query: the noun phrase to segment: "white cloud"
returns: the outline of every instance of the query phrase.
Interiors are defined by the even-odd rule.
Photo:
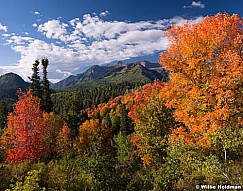
[[[60,19],[50,20],[39,25],[33,24],[41,34],[45,35],[46,38],[51,40],[45,41],[30,37],[24,37],[13,34],[5,37],[6,43],[16,52],[20,54],[20,60],[13,66],[0,66],[0,70],[7,72],[8,71],[16,72],[26,79],[32,73],[31,68],[36,58],[40,59],[44,57],[48,58],[50,62],[48,69],[50,80],[55,81],[58,79],[62,79],[78,71],[83,67],[95,64],[108,63],[117,60],[125,60],[134,57],[152,54],[155,52],[166,50],[169,45],[168,41],[164,34],[164,30],[171,26],[171,24],[182,25],[187,21],[187,19],[180,17],[174,17],[170,19],[166,19],[154,21],[126,22],[124,21],[103,21],[100,16],[95,15],[85,14],[82,19],[78,18],[75,18],[66,23],[62,23]],[[199,22],[203,17],[198,17],[188,20],[188,21],[192,23]]]
[[[198,1],[198,2],[193,1],[191,5],[191,6],[201,8],[205,8],[205,6],[202,2]]]
[[[79,18],[75,18],[71,20],[68,22],[72,25],[70,26],[75,26],[77,24],[75,23],[81,20]]]
[[[2,30],[6,32],[7,32],[8,27],[3,25],[0,23],[0,30]]]
[[[31,76],[32,70],[31,72],[32,65],[36,59],[40,59],[44,57],[48,57],[52,65],[52,66],[49,67],[49,71],[51,76],[51,78],[56,76],[56,68],[58,67],[62,69],[62,67],[65,68],[72,67],[71,63],[67,64],[67,60],[69,62],[73,62],[76,60],[72,60],[73,55],[74,56],[72,51],[55,45],[53,44],[49,44],[43,41],[36,39],[28,37],[14,36],[12,36],[7,42],[16,53],[20,53],[20,58],[19,62],[15,65],[7,66],[0,66],[0,70],[2,69],[3,71],[8,72],[14,72],[19,74],[26,80],[28,79],[27,76]],[[59,66],[60,62],[63,65]],[[60,75],[58,77],[60,80]]]
[[[205,3],[204,5],[201,1],[195,2],[197,1],[193,1],[190,6],[183,6],[183,8],[190,8],[194,7],[199,8],[205,8]]]
[[[61,37],[66,33],[66,27],[69,25],[60,22],[60,20],[51,20],[47,22],[38,26],[38,31],[41,32],[46,35],[47,38],[59,39]]]
[[[33,13],[36,17],[37,18],[37,22],[39,22],[43,19],[40,18],[44,15],[40,15],[42,14],[38,11],[34,11]]]
[[[99,13],[100,17],[104,17],[110,14],[108,11],[103,11],[105,12],[101,12],[100,15]]]
[[[64,74],[65,78],[66,77],[68,76],[73,74],[72,73],[68,71],[63,71],[60,69],[56,69],[56,72],[63,74]]]
[[[15,36],[11,36],[7,41],[6,39],[7,43],[8,43],[12,45],[17,45],[15,46],[22,45],[26,45],[30,43],[35,39],[30,37],[25,37],[19,36],[13,35]]]
[[[37,23],[35,23],[31,25],[34,27],[38,27]]]
[[[6,34],[2,34],[2,35],[4,38],[12,36],[10,34],[4,33]]]

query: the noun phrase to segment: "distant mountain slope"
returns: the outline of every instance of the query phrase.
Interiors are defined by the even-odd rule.
[[[23,90],[27,90],[29,86],[29,83],[25,82],[19,75],[12,73],[8,73],[1,76],[0,77],[0,99],[3,98],[17,99],[16,91],[20,88]]]
[[[61,81],[52,85],[50,87],[55,89],[70,86],[72,86],[81,81],[89,81],[97,79],[102,78],[108,74],[108,73],[117,68],[124,65],[124,63],[118,62],[118,64],[112,64],[100,66],[99,65],[95,65],[86,70],[84,73],[80,74],[78,74],[75,76],[72,75]]]
[[[150,82],[156,79],[163,80],[168,78],[168,72],[163,69],[158,63],[152,63],[145,61],[139,62],[127,64],[121,62],[115,63],[117,64],[97,65],[93,66],[87,70],[83,73],[75,76],[71,76],[53,85],[52,84],[52,88],[59,89],[77,89],[82,88],[95,87],[104,85],[108,83],[118,83],[126,81],[131,82],[141,82],[145,83]]]
[[[115,83],[123,81],[136,82],[144,82],[144,83],[153,81],[156,79],[162,79],[163,77],[163,75],[156,70],[150,70],[146,68],[139,63],[135,63],[133,64],[129,64],[121,69],[122,70],[113,73],[105,77],[103,80],[105,80],[111,83]]]

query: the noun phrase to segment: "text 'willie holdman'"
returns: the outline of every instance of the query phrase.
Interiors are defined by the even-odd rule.
[[[196,189],[211,190],[217,190],[215,189],[222,190],[240,190],[243,188],[239,185],[196,185]]]

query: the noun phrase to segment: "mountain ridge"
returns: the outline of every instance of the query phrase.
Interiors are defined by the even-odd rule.
[[[52,88],[57,89],[71,87],[80,87],[85,86],[84,83],[91,83],[91,85],[93,81],[94,86],[105,83],[116,83],[115,80],[130,81],[137,81],[141,80],[145,82],[150,82],[156,79],[162,80],[162,79],[166,80],[168,77],[168,73],[162,66],[157,63],[152,63],[148,61],[143,61],[131,63],[126,64],[120,61],[114,64],[94,65],[88,69],[83,73],[75,75],[76,76],[72,75],[61,81],[56,83],[51,86]],[[138,79],[132,79],[132,76],[134,76],[135,70],[140,70],[140,74],[137,73],[136,78]],[[120,78],[116,77],[120,74]]]
[[[125,82],[131,82],[148,83],[153,81],[156,79],[163,80],[167,80],[168,76],[168,72],[164,69],[157,63],[152,63],[148,61],[144,61],[129,63],[124,63],[120,61],[119,62],[110,64],[98,65],[94,65],[89,68],[84,72],[80,74],[75,75],[71,75],[57,83],[54,84],[50,83],[51,88],[57,91],[71,91],[75,89],[79,89],[96,87],[103,86],[107,84],[111,84]],[[25,91],[29,88],[30,83],[26,82],[17,74],[11,72],[0,76],[0,99],[5,98],[13,99],[17,100],[17,96],[16,91],[20,88]]]

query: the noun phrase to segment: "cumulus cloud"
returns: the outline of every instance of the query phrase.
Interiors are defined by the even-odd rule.
[[[48,69],[49,75],[49,79],[56,83],[57,79],[62,79],[71,74],[74,74],[83,67],[95,64],[108,63],[117,60],[124,60],[139,56],[149,55],[159,51],[160,52],[167,49],[169,43],[164,34],[164,30],[170,27],[171,24],[182,25],[187,21],[193,23],[198,22],[204,18],[200,17],[194,18],[189,20],[181,17],[174,17],[170,19],[166,19],[154,21],[126,22],[124,21],[105,21],[101,18],[106,15],[101,13],[98,17],[96,14],[86,14],[81,18],[74,18],[66,23],[62,22],[60,18],[50,20],[39,25],[35,24],[36,30],[50,40],[45,41],[26,36],[25,37],[16,35],[6,36],[5,39],[6,43],[16,52],[20,54],[20,58],[16,65],[6,66],[0,66],[0,70],[16,72],[26,79],[31,75],[31,71],[32,65],[37,58],[40,59],[44,57],[48,58],[50,62]]]
[[[45,23],[38,26],[38,31],[41,32],[46,35],[47,38],[51,38],[58,39],[63,36],[66,32],[66,27],[69,25],[60,22],[60,20],[51,20],[47,22],[45,22]]]
[[[191,5],[194,7],[203,8],[205,8],[205,6],[202,2],[198,1],[198,2],[193,1]]]
[[[8,27],[3,25],[0,23],[0,30],[4,30],[2,31],[7,32]]]
[[[105,12],[101,12],[100,15],[99,13],[100,17],[104,17],[110,14],[108,11],[103,11]]]
[[[36,11],[33,13],[36,15],[40,15],[40,12]]]
[[[202,9],[206,6],[201,2],[199,1],[197,2],[193,1],[192,4],[193,7],[198,7]]]
[[[205,8],[205,3],[204,5],[201,1],[195,2],[197,1],[193,1],[190,6],[183,6],[183,8],[190,8],[194,7],[199,8]]]

